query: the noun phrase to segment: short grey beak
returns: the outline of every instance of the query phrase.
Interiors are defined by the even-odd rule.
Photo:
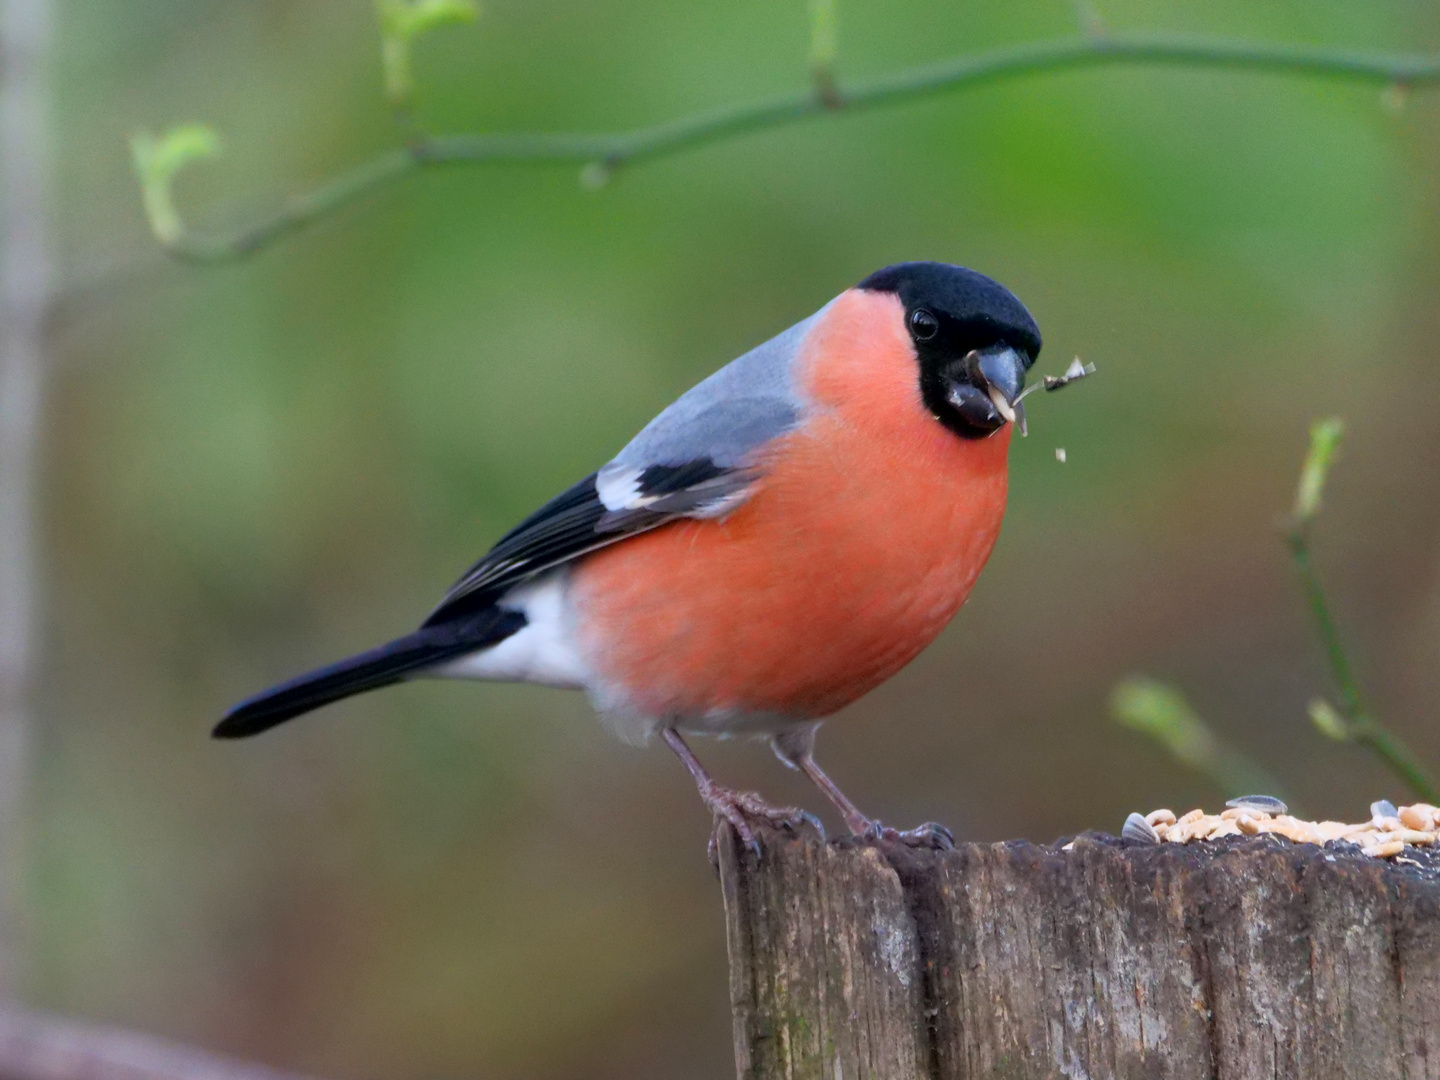
[[[978,369],[988,386],[989,396],[996,409],[1007,421],[1019,425],[1024,433],[1024,421],[1023,406],[1018,406],[1017,402],[1024,387],[1027,365],[1024,358],[1017,351],[1002,343],[980,352]]]

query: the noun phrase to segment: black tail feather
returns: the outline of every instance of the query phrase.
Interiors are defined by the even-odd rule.
[[[522,628],[526,621],[522,613],[492,608],[478,619],[470,618],[462,627],[453,624],[428,627],[378,647],[297,677],[249,698],[231,709],[213,730],[214,738],[235,739],[256,735],[297,716],[342,699],[400,682],[424,669],[497,643]]]

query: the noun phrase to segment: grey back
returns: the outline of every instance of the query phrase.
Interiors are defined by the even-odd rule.
[[[799,424],[804,406],[803,395],[795,381],[795,361],[806,336],[828,310],[827,306],[723,367],[691,389],[653,419],[615,458],[610,466],[641,470],[654,465],[676,466],[707,458],[722,469],[745,465],[755,449]]]

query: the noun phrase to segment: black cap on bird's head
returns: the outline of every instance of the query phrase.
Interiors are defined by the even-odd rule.
[[[858,289],[895,294],[904,305],[906,328],[919,358],[921,395],[927,407],[947,427],[965,438],[982,438],[994,433],[1010,421],[1023,422],[1023,407],[1019,403],[1026,373],[1037,357],[1042,344],[1039,327],[1024,305],[1005,287],[983,275],[963,267],[937,262],[900,263],[875,272],[859,284]]]

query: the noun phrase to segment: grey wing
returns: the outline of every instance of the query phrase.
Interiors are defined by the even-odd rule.
[[[688,391],[647,425],[596,477],[602,502],[614,512],[649,503],[654,495],[646,489],[652,480],[667,480],[667,497],[675,498],[669,474],[676,469],[713,473],[698,480],[722,490],[693,490],[694,504],[685,511],[694,517],[731,507],[741,484],[738,475],[754,476],[756,450],[799,423],[804,398],[796,383],[795,360],[806,337],[828,309],[823,309],[734,361]],[[722,482],[714,473],[731,474],[731,479]]]
[[[799,424],[803,400],[795,384],[794,361],[805,338],[825,309],[737,359],[687,392],[646,426],[611,462],[538,510],[502,539],[454,585],[424,625],[432,626],[494,602],[506,590],[521,581],[587,553],[679,518],[721,516],[741,504],[762,472],[755,455],[762,446]]]

